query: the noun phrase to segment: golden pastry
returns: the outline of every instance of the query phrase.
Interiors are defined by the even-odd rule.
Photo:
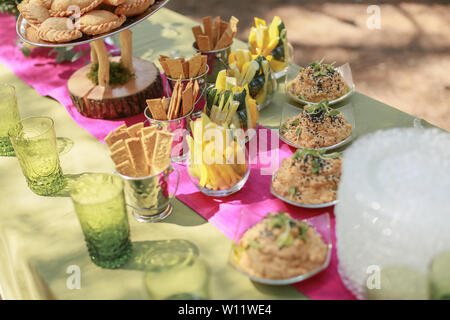
[[[33,26],[28,26],[26,29],[26,38],[32,42],[36,43],[40,43],[45,42],[39,37],[37,28]]]
[[[35,0],[38,2],[44,7],[47,9],[50,9],[51,7],[52,1],[54,0]]]
[[[84,33],[90,35],[95,35],[108,32],[119,27],[126,21],[126,17],[123,15],[118,16],[108,11],[104,10],[94,10],[84,15],[80,18],[80,30]]]
[[[81,16],[88,12],[92,10],[102,3],[102,0],[53,0],[51,5],[50,14],[52,16],[59,17],[63,17],[70,16],[77,13],[72,7],[78,7],[80,10],[80,14]]]
[[[50,17],[49,11],[44,7],[36,0],[26,0],[21,2],[17,7],[21,14],[26,19],[29,24],[38,26],[48,18]]]
[[[124,0],[103,0],[103,4],[114,6],[117,6],[122,4],[126,1]]]
[[[124,15],[128,17],[138,15],[144,12],[151,5],[156,1],[154,0],[126,0],[123,4],[119,5],[115,10],[115,14],[120,15]]]
[[[82,37],[83,36],[82,32],[74,28],[71,19],[62,17],[50,17],[42,23],[39,27],[38,31],[38,35],[41,39],[46,41],[62,43],[63,42],[68,42]]]

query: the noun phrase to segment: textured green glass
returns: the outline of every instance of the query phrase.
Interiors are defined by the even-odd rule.
[[[429,276],[430,294],[432,299],[443,300],[450,300],[450,251],[446,251],[437,255],[433,260],[430,265]]]
[[[147,269],[145,277],[146,285],[151,298],[157,300],[202,300],[209,299],[209,273],[206,264],[200,259],[190,254],[185,254],[175,251],[162,253],[158,258],[153,257],[154,260],[158,260],[157,266]]]
[[[8,130],[15,124],[20,121],[20,119],[14,87],[10,85],[6,84],[0,84],[0,156],[14,156],[14,150],[12,145],[8,136]]]
[[[82,229],[91,259],[94,263],[101,267],[114,269],[119,267],[129,260],[131,253],[131,247],[129,227],[123,191],[123,184],[121,178],[109,174],[95,173],[83,175],[73,186],[70,194]]]
[[[29,187],[35,193],[39,195],[50,195],[56,193],[64,187],[65,183],[60,164],[57,147],[53,119],[46,117],[30,117],[16,123],[9,131],[9,136],[15,152]]]

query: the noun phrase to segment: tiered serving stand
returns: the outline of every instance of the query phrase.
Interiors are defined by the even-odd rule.
[[[52,43],[44,41],[36,42],[29,39],[26,33],[28,22],[20,15],[17,20],[16,31],[22,41],[34,46],[53,48],[75,46],[89,43],[91,47],[91,64],[82,67],[73,74],[68,81],[68,89],[74,105],[82,115],[91,118],[111,119],[131,116],[143,112],[146,106],[145,99],[157,98],[163,96],[163,85],[159,70],[152,62],[137,58],[132,56],[132,39],[131,28],[137,24],[147,19],[167,4],[170,0],[156,0],[146,11],[138,16],[128,18],[122,26],[110,32],[93,36],[85,35],[77,40],[65,43]],[[122,66],[135,75],[128,82],[122,85],[109,85],[110,72],[109,61],[121,61]],[[122,50],[121,57],[109,58],[104,39],[119,33]],[[95,85],[87,76],[91,68],[92,63],[99,63],[98,74],[99,84]]]

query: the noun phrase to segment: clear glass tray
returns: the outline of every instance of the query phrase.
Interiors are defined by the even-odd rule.
[[[350,103],[338,108],[332,110],[339,110],[344,117],[345,121],[352,125],[352,133],[350,136],[336,144],[330,146],[318,148],[313,148],[320,150],[330,150],[338,148],[346,144],[355,138],[355,128],[356,124],[355,119],[353,104]],[[302,149],[306,147],[297,144],[287,139],[281,135],[281,126],[285,123],[287,118],[291,118],[297,116],[303,110],[299,108],[289,104],[285,104],[283,108],[282,114],[278,131],[280,139],[287,144],[298,149]]]
[[[302,220],[300,221],[304,221],[310,225],[322,236],[323,240],[328,247],[328,250],[326,258],[323,264],[317,268],[305,274],[294,277],[283,279],[271,279],[259,278],[254,276],[239,268],[236,260],[236,256],[234,253],[234,246],[231,248],[229,256],[228,263],[236,270],[247,277],[251,280],[262,284],[271,285],[287,285],[303,281],[310,278],[319,273],[327,268],[331,260],[332,244],[331,236],[330,217],[328,213],[325,213],[318,216]],[[243,235],[239,235],[239,238]]]
[[[296,78],[300,71],[300,67],[289,63],[288,69],[286,73],[285,84],[285,94],[293,100],[298,103],[304,105],[318,103],[316,102],[311,102],[300,98],[296,95],[292,93],[291,89],[292,81]],[[345,100],[351,96],[355,91],[355,84],[353,83],[351,70],[349,64],[347,63],[342,66],[335,68],[340,72],[343,77],[347,87],[348,91],[342,96],[336,99],[329,101],[329,105],[333,105]]]
[[[283,201],[294,206],[305,208],[314,209],[329,207],[330,207],[338,203],[338,199],[330,202],[319,204],[304,204],[293,201],[282,196],[277,193],[276,192],[273,187],[273,186],[271,182],[271,188],[270,190],[273,195]],[[276,176],[276,172],[272,177],[272,182],[275,178]]]

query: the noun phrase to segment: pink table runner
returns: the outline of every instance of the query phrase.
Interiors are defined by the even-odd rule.
[[[248,181],[242,190],[236,194],[225,198],[213,198],[203,195],[191,182],[183,165],[175,165],[181,172],[181,179],[178,191],[177,198],[209,221],[230,238],[234,237],[242,209],[246,215],[239,229],[243,230],[262,219],[269,212],[287,211],[295,218],[306,218],[326,212],[331,214],[333,249],[330,266],[324,271],[310,279],[294,285],[300,291],[313,299],[356,299],[344,286],[337,272],[336,242],[334,229],[335,221],[332,208],[319,209],[313,210],[300,208],[289,205],[274,197],[270,192],[270,186],[271,176],[261,174],[261,159],[263,155],[270,156],[271,150],[258,154],[258,163],[254,164]],[[13,17],[0,14],[0,40],[0,61],[26,83],[36,89],[41,96],[49,96],[60,102],[67,110],[75,122],[101,141],[112,130],[124,123],[128,125],[144,121],[146,117],[142,114],[124,119],[112,120],[101,120],[87,118],[78,113],[71,101],[66,85],[71,74],[82,66],[89,60],[89,54],[74,63],[55,64],[54,58],[48,57],[49,49],[41,48],[34,49],[30,57],[25,57],[16,45],[15,21]],[[280,160],[290,155],[294,152],[285,144],[281,144],[278,150]],[[79,46],[74,50],[86,50],[88,46]],[[258,131],[265,130],[261,126]]]

